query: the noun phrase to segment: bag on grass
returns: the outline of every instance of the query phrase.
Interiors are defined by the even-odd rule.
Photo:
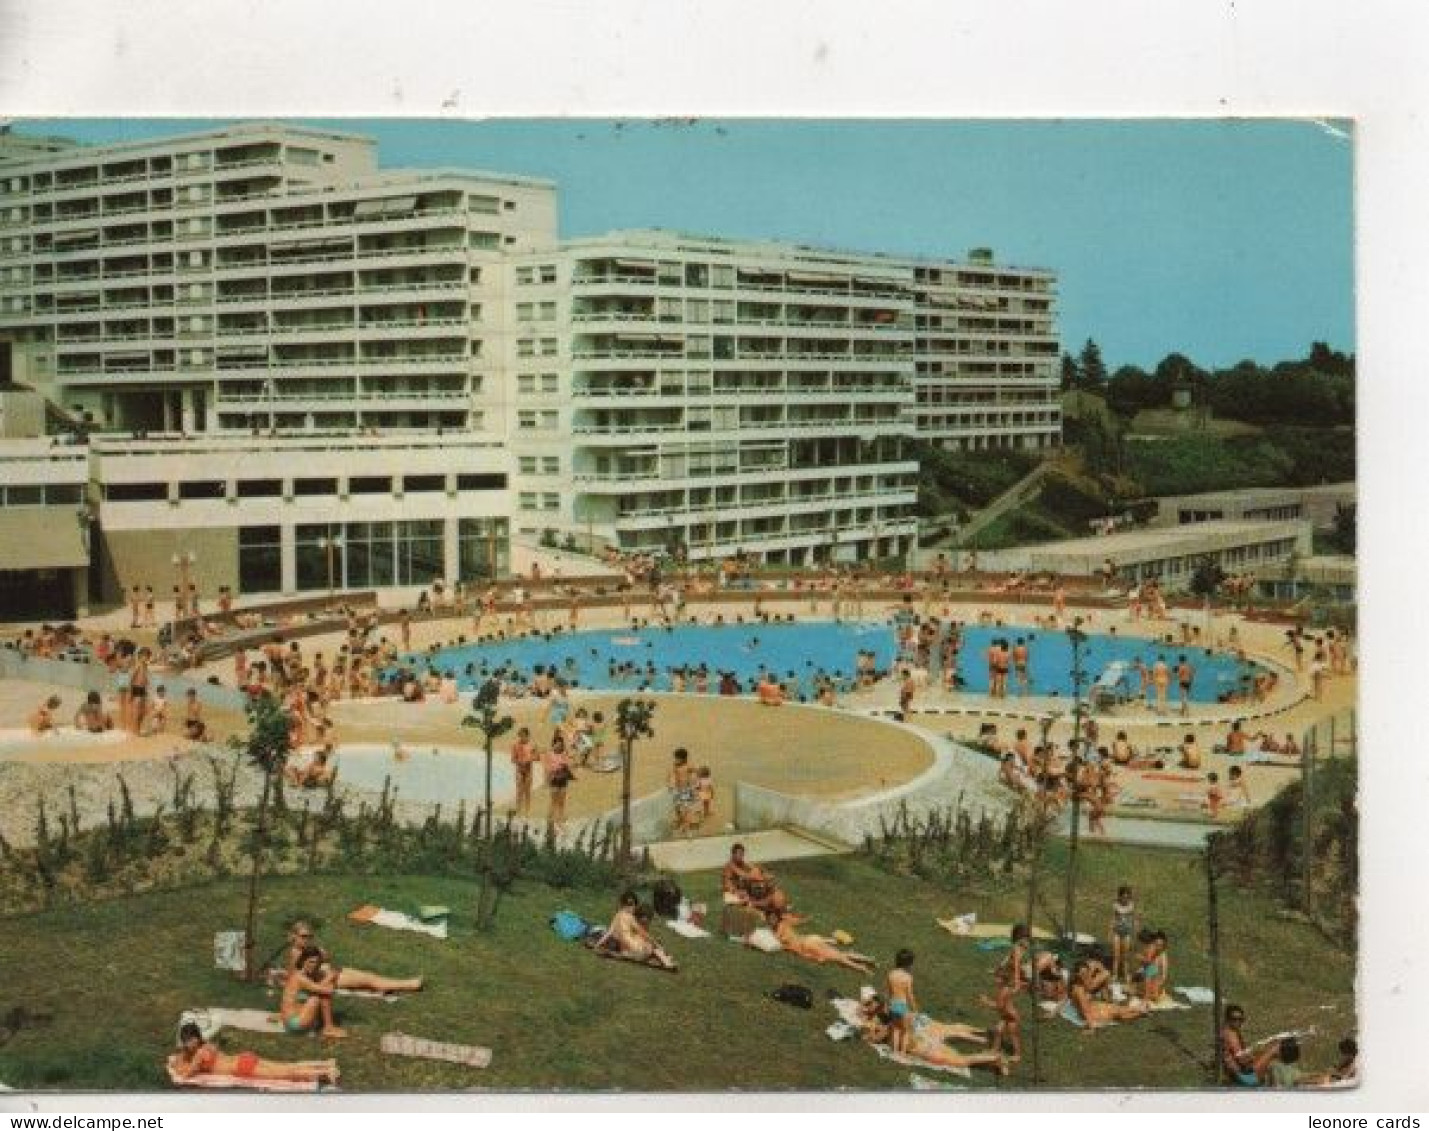
[[[568,910],[561,910],[551,917],[550,924],[554,932],[562,939],[566,941],[573,941],[584,938],[591,930],[592,925],[577,914]]]
[[[785,983],[770,993],[770,997],[777,1001],[804,1009],[811,1009],[813,1005],[813,998],[812,991],[806,986],[790,983]]]

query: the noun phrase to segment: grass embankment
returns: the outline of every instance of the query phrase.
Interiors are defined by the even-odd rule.
[[[417,877],[278,878],[265,885],[259,939],[265,951],[280,942],[280,924],[300,914],[324,919],[323,940],[345,964],[396,974],[425,973],[430,988],[400,1003],[340,998],[340,1019],[352,1035],[335,1045],[349,1090],[490,1088],[671,1090],[907,1087],[909,1073],[854,1043],[832,1043],[822,1032],[834,1017],[822,1000],[827,988],[851,995],[866,978],[781,955],[764,955],[716,938],[691,943],[659,928],[684,968],[673,976],[596,958],[551,933],[546,919],[561,906],[603,919],[613,902],[608,894],[524,884],[500,906],[494,930],[478,936],[471,927],[476,886],[466,880]],[[0,1023],[17,1008],[52,1019],[27,1024],[0,1046],[0,1081],[21,1088],[158,1090],[168,1086],[160,1068],[181,1009],[194,1006],[274,1007],[277,998],[212,969],[212,933],[242,923],[243,884],[226,880],[190,889],[47,911],[0,921]],[[917,879],[892,877],[860,858],[834,857],[781,864],[779,874],[818,932],[846,929],[880,962],[879,982],[898,946],[914,948],[919,1001],[934,1016],[987,1024],[991,1015],[975,1003],[998,956],[943,933],[933,919],[975,909],[984,921],[1022,919],[1026,893],[954,894]],[[1227,889],[1221,897],[1226,992],[1249,1009],[1252,1033],[1316,1024],[1327,1037],[1306,1052],[1312,1068],[1332,1055],[1334,1038],[1353,1029],[1352,959],[1309,926],[1278,917],[1271,899]],[[1059,1020],[1040,1026],[1042,1081],[1048,1087],[1201,1087],[1211,1031],[1209,1010],[1201,1007],[1086,1036]],[[1132,883],[1150,921],[1170,931],[1174,983],[1210,985],[1202,874],[1196,856],[1091,845],[1082,853],[1077,926],[1102,933],[1117,883]],[[408,910],[418,903],[443,902],[455,908],[449,941],[349,924],[344,913],[365,901]],[[381,1055],[378,1038],[389,1030],[492,1047],[495,1059],[485,1071]],[[319,1055],[316,1039],[227,1032],[223,1046],[291,1060]],[[818,1002],[810,1013],[776,1003],[766,993],[787,980],[811,986]],[[686,891],[717,909],[717,875],[684,877]],[[1028,1062],[1006,1082],[977,1073],[972,1088],[1027,1088],[1033,1083]],[[1043,878],[1049,906],[1060,912],[1063,886],[1053,873]]]

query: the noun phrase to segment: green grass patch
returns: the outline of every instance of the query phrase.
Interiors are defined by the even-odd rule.
[[[614,902],[611,895],[522,882],[502,902],[490,933],[474,932],[475,884],[459,877],[331,876],[273,878],[263,888],[259,950],[275,948],[284,922],[301,914],[321,919],[323,941],[348,965],[394,974],[425,973],[430,988],[400,1003],[340,998],[339,1015],[352,1036],[336,1045],[348,1090],[491,1088],[661,1090],[903,1088],[909,1071],[882,1061],[867,1047],[827,1040],[825,990],[854,994],[864,978],[781,955],[764,955],[717,938],[692,943],[657,928],[683,965],[674,976],[596,958],[550,932],[546,920],[562,906],[602,920]],[[197,1006],[276,1007],[277,996],[212,968],[212,933],[242,924],[244,885],[230,879],[192,888],[6,918],[0,931],[0,1018],[18,1007],[50,1019],[26,1023],[0,1046],[0,1081],[21,1088],[157,1089],[167,1086],[161,1069],[181,1009]],[[932,1015],[986,1025],[992,1015],[977,1004],[997,957],[939,930],[933,919],[975,909],[984,921],[1022,919],[1026,893],[1019,888],[975,895],[919,878],[893,876],[856,855],[784,863],[776,870],[815,931],[848,930],[880,963],[879,981],[899,946],[915,949],[918,996]],[[1269,895],[1225,887],[1221,905],[1226,991],[1249,1009],[1253,1033],[1317,1025],[1327,1038],[1306,1051],[1311,1068],[1331,1059],[1334,1039],[1354,1029],[1353,959],[1305,923],[1282,918]],[[1041,1082],[1049,1088],[1202,1086],[1212,1028],[1205,1006],[1086,1036],[1059,1020],[1039,1028]],[[1133,884],[1147,920],[1171,933],[1174,984],[1210,985],[1203,874],[1192,854],[1092,845],[1082,852],[1076,925],[1102,934],[1117,884]],[[495,1056],[487,1071],[381,1055],[377,1042],[387,1030],[492,1047]],[[366,901],[409,911],[420,902],[454,907],[449,941],[350,924],[345,912]],[[221,1043],[287,1060],[319,1056],[317,1039],[228,1032]],[[789,980],[810,986],[818,1002],[809,1013],[773,1002],[767,992]],[[1061,845],[1052,845],[1043,886],[1050,913],[1062,914]],[[686,892],[718,909],[716,874],[682,877]],[[970,1087],[1023,1089],[1032,1086],[1030,1063],[1005,1082],[977,1074]]]

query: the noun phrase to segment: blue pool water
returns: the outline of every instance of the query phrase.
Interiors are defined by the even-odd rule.
[[[471,688],[501,669],[527,680],[536,665],[552,668],[570,684],[597,690],[634,691],[647,682],[647,665],[653,665],[652,690],[670,690],[670,669],[706,667],[711,674],[710,691],[716,690],[715,672],[733,671],[746,691],[764,670],[772,670],[782,682],[793,672],[801,694],[810,694],[816,674],[851,681],[858,651],[873,651],[879,671],[886,671],[896,654],[893,628],[887,623],[814,623],[656,627],[578,632],[454,647],[438,651],[432,660],[412,656],[411,663],[453,672],[462,688]],[[986,692],[988,679],[985,652],[994,638],[1027,640],[1032,695],[1070,694],[1071,645],[1065,631],[965,625],[958,669],[964,691]],[[1235,688],[1247,669],[1232,656],[1108,635],[1088,635],[1085,662],[1088,685],[1113,661],[1143,658],[1149,668],[1161,656],[1174,669],[1180,656],[1186,656],[1194,670],[1192,701],[1214,702],[1221,693]],[[622,673],[610,665],[635,664],[634,673]]]

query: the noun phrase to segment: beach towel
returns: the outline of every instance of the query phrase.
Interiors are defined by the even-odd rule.
[[[710,932],[689,921],[673,920],[667,920],[666,926],[683,937],[691,939],[698,939],[710,937]]]
[[[1141,776],[1143,780],[1162,781],[1189,784],[1202,784],[1203,778],[1196,774],[1192,774],[1161,772],[1142,772]]]
[[[475,1068],[484,1068],[490,1065],[493,1053],[489,1048],[419,1038],[397,1032],[388,1032],[381,1037],[380,1048],[384,1054],[406,1056],[460,1064]]]
[[[960,919],[939,919],[934,921],[941,927],[957,937],[975,939],[1006,939],[1009,943],[1013,923],[974,923],[959,928]],[[1031,932],[1033,940],[1052,941],[1057,937],[1051,932],[1036,926]],[[1093,945],[1097,941],[1094,935],[1079,932],[1076,936],[1076,943],[1084,945]]]
[[[214,964],[216,969],[238,972],[245,971],[244,946],[246,935],[244,931],[222,931],[214,934]]]
[[[1184,1010],[1190,1009],[1191,1005],[1185,1002],[1179,1002],[1169,995],[1165,995],[1148,1005],[1149,1010],[1153,1012]]]
[[[285,1031],[278,1013],[257,1009],[232,1009],[220,1007],[185,1010],[181,1015],[175,1033],[175,1045],[182,1044],[177,1033],[188,1023],[196,1024],[205,1040],[210,1040],[225,1027],[266,1034],[281,1034]]]
[[[1184,997],[1193,1005],[1208,1005],[1214,1002],[1214,993],[1210,988],[1193,986],[1178,986],[1174,988],[1174,992]]]
[[[912,1090],[919,1091],[963,1091],[966,1090],[956,1085],[934,1080],[923,1076],[917,1072],[909,1072],[909,1085]]]
[[[322,1089],[317,1081],[299,1081],[264,1079],[207,1073],[186,1077],[180,1076],[176,1070],[174,1061],[171,1057],[165,1064],[171,1082],[174,1086],[213,1089],[248,1090],[289,1093],[304,1092],[317,1092]]]
[[[840,1041],[849,1039],[856,1035],[858,1029],[844,1021],[840,1020],[833,1023],[825,1030],[826,1034],[831,1040]]]
[[[419,932],[436,938],[445,940],[448,936],[447,924],[445,920],[433,923],[427,923],[405,913],[379,908],[372,905],[365,905],[349,913],[348,918],[354,922],[367,923],[392,929]]]
[[[896,1053],[890,1048],[884,1045],[873,1045],[880,1058],[899,1064],[928,1071],[935,1071],[967,1078],[971,1078],[971,1069],[965,1066],[958,1066],[935,1064],[904,1053]]]
[[[765,927],[759,927],[745,937],[744,942],[748,945],[767,953],[773,953],[783,950],[782,945],[771,928]]]

